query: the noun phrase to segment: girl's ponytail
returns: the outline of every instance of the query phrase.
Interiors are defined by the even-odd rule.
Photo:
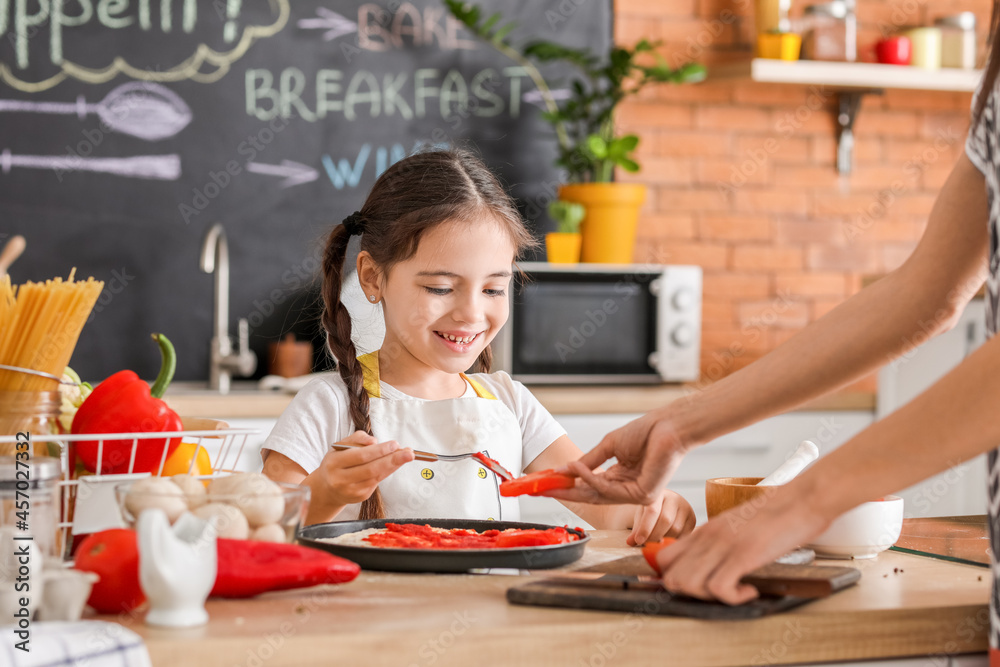
[[[348,245],[351,235],[361,232],[361,216],[355,212],[343,224],[335,226],[328,238],[324,255],[322,271],[324,276],[322,291],[324,305],[322,324],[326,334],[327,347],[336,360],[339,373],[347,388],[349,400],[349,413],[355,428],[373,435],[369,412],[369,397],[363,385],[363,372],[351,335],[351,320],[349,312],[341,301],[341,293],[344,264]],[[384,518],[385,510],[380,492],[377,487],[372,495],[362,502],[359,518],[363,520]]]

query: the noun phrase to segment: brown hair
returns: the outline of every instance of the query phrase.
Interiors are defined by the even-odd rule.
[[[1000,50],[997,43],[1000,38],[998,31],[1000,24],[1000,1],[994,0],[991,15],[989,35],[987,42],[990,50],[988,59],[985,67],[979,94],[972,115],[971,132],[979,121],[993,90],[1000,68]]]
[[[463,149],[416,153],[394,164],[377,179],[361,209],[330,231],[324,254],[322,292],[324,306],[322,324],[326,332],[327,347],[337,362],[337,367],[348,391],[350,416],[356,429],[372,434],[369,412],[369,398],[363,386],[363,374],[352,339],[350,315],[340,299],[346,251],[352,233],[361,233],[361,250],[369,253],[385,278],[394,265],[413,256],[423,233],[441,223],[453,220],[491,218],[509,235],[518,254],[537,244],[525,225],[513,201],[495,175],[473,154]],[[377,490],[361,504],[360,519],[384,518],[385,512],[381,494]],[[487,347],[476,362],[480,371],[489,372],[492,360],[491,349]]]

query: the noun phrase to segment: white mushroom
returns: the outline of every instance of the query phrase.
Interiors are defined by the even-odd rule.
[[[151,508],[160,508],[166,513],[168,520],[172,523],[188,509],[183,489],[169,479],[155,476],[138,480],[129,486],[124,501],[126,510],[136,519],[143,510]]]
[[[249,539],[254,540],[272,542],[285,542],[287,538],[285,528],[274,523],[261,526],[252,531]]]
[[[237,506],[245,514],[250,526],[254,528],[279,522],[285,510],[284,498],[281,487],[261,473],[235,473],[228,476],[216,478],[209,484],[208,493],[210,502],[224,502]]]
[[[184,494],[189,508],[194,510],[208,502],[207,493],[204,483],[195,476],[187,474],[178,474],[168,478],[179,487],[180,487]]]
[[[246,518],[242,512],[234,506],[222,503],[210,502],[194,510],[193,514],[197,517],[210,522],[214,525],[219,538],[240,539],[247,539],[249,535],[249,527]]]

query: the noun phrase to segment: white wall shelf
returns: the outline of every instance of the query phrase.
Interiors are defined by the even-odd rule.
[[[748,78],[756,82],[810,85],[822,85],[846,90],[903,89],[969,92],[974,91],[982,74],[982,70],[941,69],[932,71],[915,67],[866,63],[810,61],[785,61],[773,59],[755,58],[747,61],[713,67],[709,73],[709,78]]]
[[[709,73],[709,79],[748,79],[756,82],[830,87],[836,89],[838,98],[836,117],[838,128],[837,170],[843,174],[851,172],[853,157],[853,127],[863,95],[872,93],[881,94],[884,89],[904,89],[930,91],[971,92],[975,90],[982,75],[982,70],[941,69],[932,71],[914,67],[868,63],[810,61],[786,61],[774,59],[755,58],[750,60],[713,67]]]

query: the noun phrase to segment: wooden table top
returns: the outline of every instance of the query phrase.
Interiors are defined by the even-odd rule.
[[[595,385],[557,386],[535,385],[529,386],[530,391],[549,412],[556,415],[571,414],[642,414],[666,405],[697,389],[691,386],[665,384],[661,385],[647,385],[599,386]],[[179,383],[169,388],[165,400],[172,409],[186,417],[231,418],[277,418],[295,396],[289,393],[256,390],[253,383],[237,382],[232,392],[225,395]],[[804,411],[838,411],[849,410],[872,411],[875,407],[875,395],[869,392],[841,391],[818,399],[798,408]]]
[[[227,664],[289,666],[341,664],[373,666],[505,664],[552,665],[644,664],[669,658],[671,664],[697,666],[804,663],[979,652],[987,649],[989,569],[886,551],[874,560],[851,563],[863,571],[860,584],[833,596],[784,613],[754,620],[714,621],[509,605],[504,598],[507,587],[527,582],[529,577],[473,574],[457,575],[424,575],[366,572],[349,584],[270,594],[250,600],[209,600],[210,622],[204,627],[180,631],[151,628],[141,623],[141,617],[116,619],[145,637],[154,665],[194,667]],[[579,569],[637,553],[624,544],[626,531],[596,531],[584,557],[568,569]],[[534,573],[530,578],[542,578],[552,571]],[[845,561],[818,561],[842,565]]]

